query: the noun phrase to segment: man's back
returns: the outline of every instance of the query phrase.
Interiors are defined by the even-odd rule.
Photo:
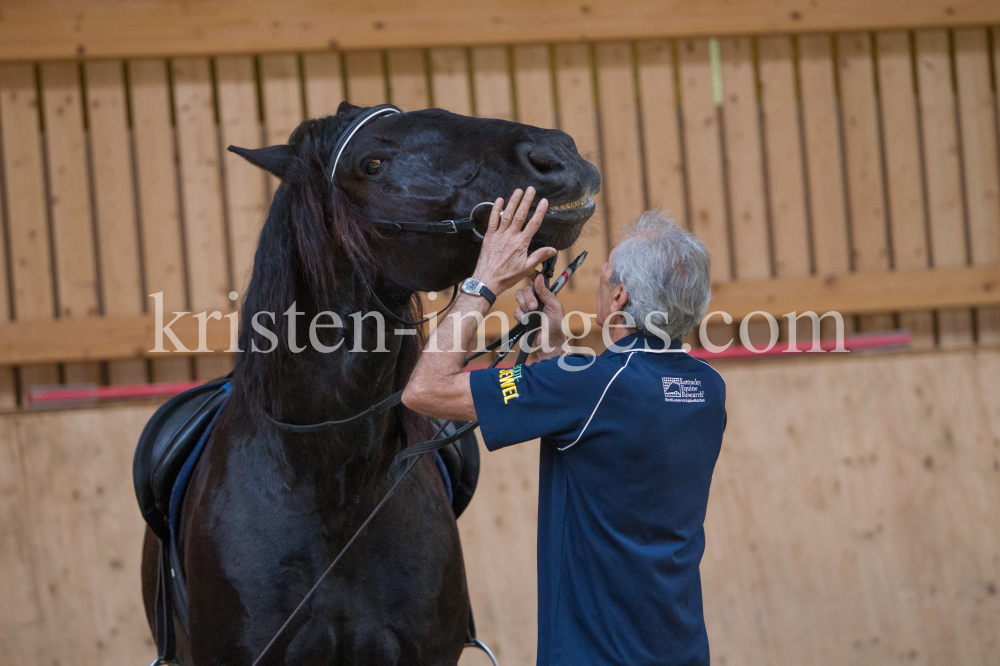
[[[539,619],[539,664],[708,664],[708,644],[704,627],[698,566],[704,550],[703,525],[711,477],[725,426],[725,386],[720,376],[706,364],[677,350],[666,350],[655,336],[633,335],[618,341],[621,352],[609,351],[598,358],[571,356],[542,362],[513,371],[484,371],[472,373],[472,391],[486,444],[490,450],[542,436],[538,544]]]

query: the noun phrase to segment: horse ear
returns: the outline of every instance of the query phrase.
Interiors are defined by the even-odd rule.
[[[251,163],[267,171],[283,181],[287,181],[291,164],[294,156],[293,149],[286,143],[257,149],[247,149],[231,145],[227,147],[229,151],[239,155]]]
[[[342,101],[338,107],[337,114],[338,115],[349,113],[351,111],[360,107],[351,104],[346,101]]]

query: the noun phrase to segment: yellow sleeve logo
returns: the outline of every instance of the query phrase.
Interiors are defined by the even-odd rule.
[[[505,405],[512,399],[519,397],[516,384],[521,378],[522,365],[517,365],[512,368],[499,370],[499,379]]]

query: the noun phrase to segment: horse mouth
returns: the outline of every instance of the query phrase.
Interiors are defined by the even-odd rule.
[[[593,199],[587,197],[583,197],[578,200],[549,207],[548,211],[551,212],[556,211],[573,210],[595,205]]]
[[[549,245],[561,250],[570,247],[579,236],[586,222],[593,216],[596,207],[594,200],[590,197],[585,196],[579,199],[549,207],[535,240],[540,245]]]

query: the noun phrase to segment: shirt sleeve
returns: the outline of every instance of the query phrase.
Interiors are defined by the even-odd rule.
[[[483,369],[470,372],[471,389],[478,420],[485,445],[491,451],[507,446],[541,437],[560,441],[578,433],[606,382],[600,380],[607,373],[601,358],[576,355],[570,355],[555,359],[549,359],[529,365],[520,365],[504,369]]]

